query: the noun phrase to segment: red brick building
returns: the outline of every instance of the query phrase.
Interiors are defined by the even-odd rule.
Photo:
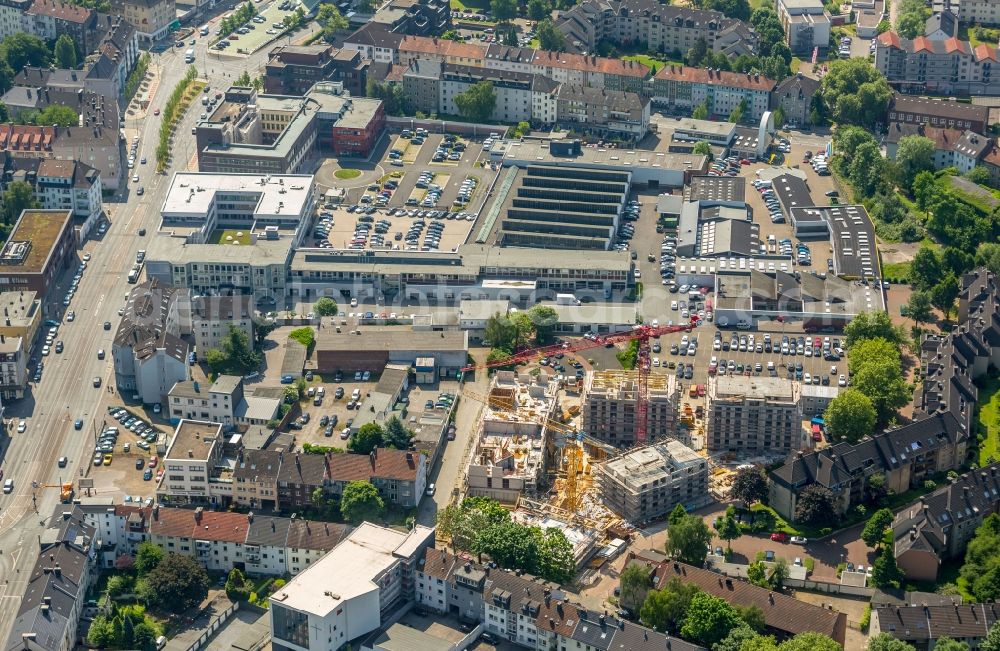
[[[72,224],[72,212],[68,210],[24,210],[16,223],[9,239],[0,252],[0,284],[8,291],[29,290],[37,292],[39,298],[45,297],[49,286],[66,267],[70,258],[76,250],[77,241]]]
[[[352,97],[337,121],[330,128],[329,148],[335,155],[345,156],[368,157],[385,130],[386,118],[384,105],[381,100]],[[320,138],[321,146],[325,144],[322,132]]]

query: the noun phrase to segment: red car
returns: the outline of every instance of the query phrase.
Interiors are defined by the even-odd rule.
[[[160,114],[160,110],[159,108],[155,108],[154,111],[154,115],[158,116]]]
[[[783,543],[788,541],[788,535],[782,532],[776,532],[771,534],[770,539],[776,542],[781,542]]]

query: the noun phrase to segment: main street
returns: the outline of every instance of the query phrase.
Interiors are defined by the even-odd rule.
[[[153,109],[161,108],[185,72],[184,49],[171,47],[161,53],[154,53],[151,69],[160,78],[147,112],[126,118],[127,131],[140,134],[139,158],[146,157],[147,165],[136,164],[113,201],[104,205],[111,224],[105,236],[86,242],[78,256],[88,251],[92,256],[69,308],[61,304],[76,265],[67,271],[46,298],[46,317],[60,321],[58,340],[64,341],[64,353],[36,359],[28,366],[33,369],[38,359],[45,361],[41,382],[30,385],[23,400],[7,402],[5,416],[11,423],[6,436],[0,435],[0,463],[5,479],[14,479],[14,492],[0,495],[0,619],[0,642],[6,641],[19,609],[22,595],[38,553],[38,538],[59,500],[58,483],[83,476],[92,460],[93,442],[105,412],[103,400],[113,382],[112,341],[120,319],[118,313],[131,286],[125,280],[136,253],[155,232],[161,206],[174,171],[186,170],[195,150],[191,130],[201,112],[200,100],[192,105],[176,130],[173,146],[174,159],[166,174],[155,174],[155,153],[161,121]],[[208,54],[208,37],[198,37],[195,47],[197,68],[214,90],[223,90],[245,70],[255,77],[262,71],[270,45],[247,57]],[[17,420],[25,419],[27,432],[16,433]],[[57,462],[62,455],[70,459],[66,468],[59,468]],[[85,420],[83,430],[75,430],[73,424],[77,418]],[[74,322],[65,322],[67,309],[77,314]],[[97,350],[103,348],[107,353],[105,360],[97,360]],[[93,388],[93,377],[102,377],[101,388]],[[137,184],[129,180],[134,171],[141,177]],[[134,193],[140,185],[145,188],[142,197]],[[111,330],[102,328],[105,321],[111,321]],[[137,235],[141,227],[146,229],[147,236]]]

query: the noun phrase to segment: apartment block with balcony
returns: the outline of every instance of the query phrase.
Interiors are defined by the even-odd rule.
[[[244,401],[244,394],[241,376],[219,375],[212,384],[206,387],[201,381],[185,381],[176,383],[171,389],[168,398],[168,417],[172,423],[176,424],[185,419],[189,420],[216,423],[228,426],[236,425],[236,413],[240,403]]]
[[[611,91],[585,86],[579,86],[563,83],[556,92],[557,108],[556,112],[558,124],[563,127],[601,137],[618,139],[630,142],[638,141],[649,132],[650,100],[632,92]]]
[[[771,93],[775,86],[775,81],[757,74],[740,73],[685,66],[664,65],[646,85],[646,94],[650,96],[654,105],[670,110],[689,112],[701,104],[706,104],[711,117],[716,120],[725,120],[735,108],[745,105],[744,121],[756,123],[769,108]]]
[[[210,486],[213,474],[221,463],[224,444],[221,424],[211,422],[182,419],[177,425],[171,442],[162,460],[163,475],[156,488],[158,502],[165,505],[172,504],[180,505],[217,503],[229,500],[221,500],[211,494]]]
[[[582,430],[595,439],[623,447],[628,447],[638,442],[636,436],[636,408],[638,397],[638,382],[636,373],[628,371],[593,371],[587,375],[584,386],[582,409]],[[648,381],[647,416],[647,440],[652,441],[677,436],[676,415],[680,402],[679,388],[674,374],[651,374]],[[683,441],[686,445],[691,441]]]
[[[824,51],[829,47],[831,28],[831,16],[825,9],[821,0],[777,0],[777,11],[779,19],[785,31],[787,41],[790,50],[794,53],[811,55],[814,47]]]
[[[229,336],[230,329],[234,328],[246,335],[247,339],[252,345],[254,341],[253,302],[252,296],[241,294],[226,296],[194,296],[191,300],[191,309],[192,331],[194,336],[196,353],[199,359],[204,361],[208,350],[221,348],[223,340]]]
[[[740,454],[755,455],[798,450],[804,444],[804,434],[801,423],[802,416],[799,404],[800,384],[779,378],[731,376],[712,377],[709,382],[706,435],[706,447],[712,451],[727,451]]]
[[[147,44],[151,44],[165,37],[168,33],[171,25],[176,19],[175,0],[112,0],[112,9],[116,14],[121,16],[134,27],[140,39]]]
[[[5,335],[0,335],[0,398],[7,400],[13,400],[23,398],[27,381],[27,362],[31,352],[27,348],[29,342],[21,337],[9,337]]]
[[[903,38],[892,30],[878,36],[876,41],[875,66],[887,79],[891,85],[904,93],[916,94],[921,93],[944,95],[1000,95],[1000,77],[992,76],[992,67],[1000,61],[997,48],[986,44],[980,44],[974,47],[967,41],[961,41],[954,37],[943,40],[932,40],[922,35],[912,40]]]

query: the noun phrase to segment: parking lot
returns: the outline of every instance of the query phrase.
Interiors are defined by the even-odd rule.
[[[160,427],[152,423],[142,414],[129,409],[112,405],[96,427],[94,448],[90,461],[89,476],[94,482],[94,489],[98,494],[112,492],[125,495],[128,502],[144,500],[153,496],[158,473],[161,469],[156,441],[163,443],[165,434]]]
[[[244,33],[234,33],[230,35],[218,33],[218,23],[213,23],[212,30],[212,45],[209,51],[242,54],[252,54],[274,40],[278,38],[286,31],[283,24],[284,17],[294,13],[294,3],[290,3],[281,8],[284,0],[275,0],[262,9],[258,8],[258,20],[248,22],[244,27]],[[223,41],[228,41],[229,45],[224,47],[220,47]],[[198,36],[197,31],[193,38]]]

